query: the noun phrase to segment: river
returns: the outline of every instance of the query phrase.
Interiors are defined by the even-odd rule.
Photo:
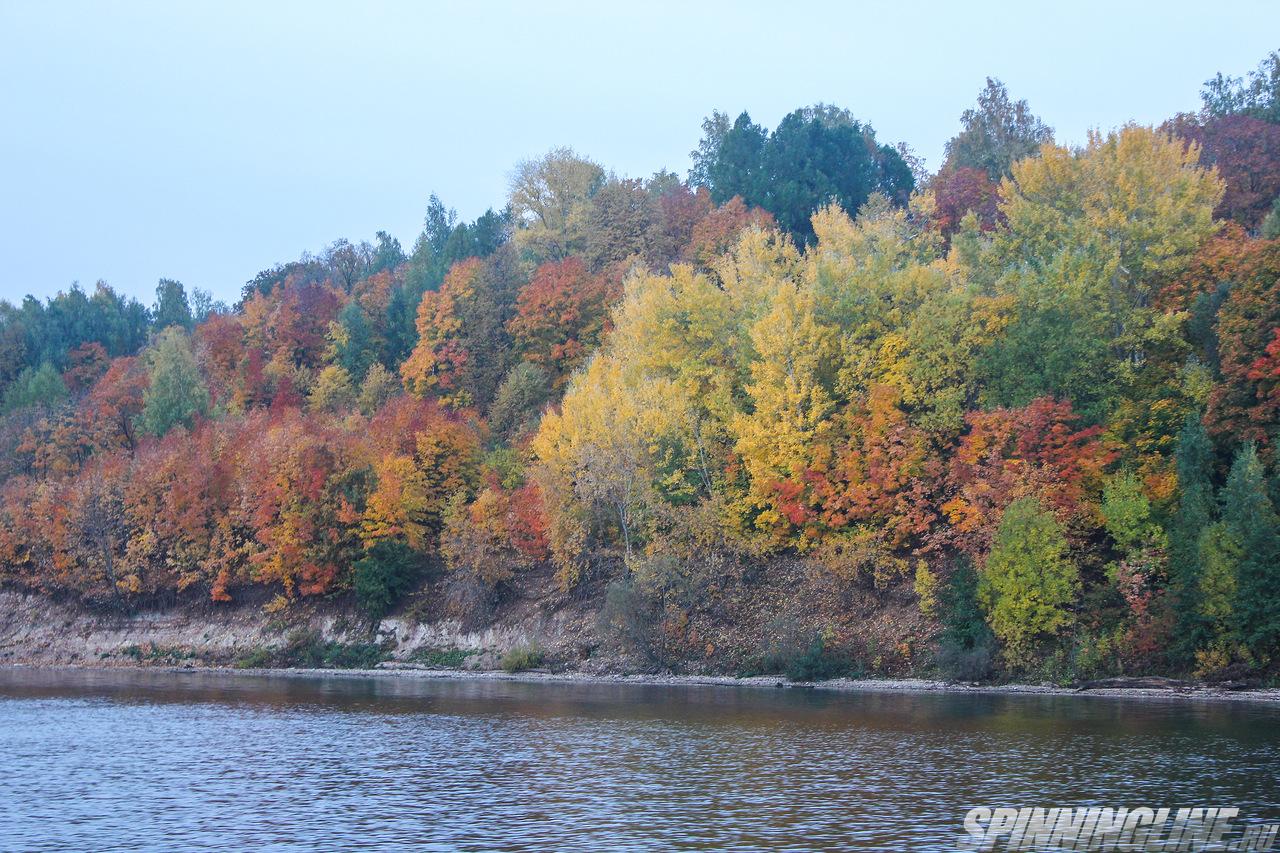
[[[383,678],[267,676],[134,670],[38,670],[0,669],[0,849],[29,851],[174,850],[954,850],[969,807],[1015,805],[1228,805],[1255,819],[1280,820],[1280,709],[1260,705],[1063,696],[908,693],[833,693],[811,690]]]

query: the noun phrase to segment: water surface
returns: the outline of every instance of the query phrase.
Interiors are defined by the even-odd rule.
[[[980,805],[1233,805],[1255,819],[1280,820],[1280,711],[1268,706],[1065,696],[880,693],[842,694],[800,690],[361,678],[242,676],[196,672],[9,670],[0,670],[0,849],[25,851],[172,850],[953,850],[967,809]]]

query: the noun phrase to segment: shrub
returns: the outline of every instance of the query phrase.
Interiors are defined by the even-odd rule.
[[[504,654],[501,659],[501,668],[508,673],[516,673],[536,668],[544,662],[545,654],[535,642],[527,645],[514,647]]]

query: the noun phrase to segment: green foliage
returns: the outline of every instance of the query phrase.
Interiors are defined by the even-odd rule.
[[[1078,570],[1069,557],[1066,539],[1057,520],[1033,498],[1022,498],[1010,504],[1004,512],[991,549],[980,574],[977,595],[993,632],[1003,642],[1005,659],[1013,666],[1026,666],[1032,662],[1038,643],[1072,624],[1073,616],[1069,609],[1075,601],[1080,589]]]
[[[1246,79],[1224,76],[1221,72],[1205,82],[1202,97],[1205,112],[1212,116],[1245,115],[1275,124],[1280,124],[1280,51],[1272,51]]]
[[[1280,238],[1280,197],[1277,197],[1273,203],[1271,209],[1263,221],[1260,227],[1260,236],[1264,239],[1273,239]]]
[[[849,111],[821,104],[791,112],[770,135],[744,112],[730,127],[724,114],[715,114],[703,124],[706,136],[694,155],[693,177],[710,188],[713,201],[722,203],[737,195],[748,204],[764,208],[775,216],[779,225],[801,243],[811,243],[815,235],[809,218],[822,207],[833,202],[847,211],[857,211],[875,191],[883,194],[898,204],[905,204],[914,186],[914,177],[897,149],[877,143],[873,129],[853,118]]]
[[[8,413],[27,408],[36,407],[53,409],[68,398],[67,388],[60,374],[52,364],[46,361],[37,368],[25,368],[4,391],[3,402],[0,406],[0,412]]]
[[[1041,145],[1052,140],[1052,130],[1031,113],[1025,100],[1012,101],[1003,82],[987,77],[986,86],[979,95],[977,107],[966,110],[961,117],[962,129],[946,146],[946,167],[951,169],[970,168],[983,170],[996,182],[1008,174],[1013,163],[1036,153]]]
[[[1149,540],[1153,533],[1151,521],[1151,506],[1138,477],[1131,472],[1125,471],[1108,479],[1103,491],[1102,513],[1107,531],[1121,551],[1127,553]]]
[[[255,649],[238,659],[234,664],[236,668],[262,668],[266,667],[316,669],[372,669],[388,658],[386,650],[377,643],[360,643],[350,644],[323,640],[319,633],[307,630],[297,630],[289,635],[284,646],[278,649]]]
[[[392,540],[380,540],[370,548],[365,556],[354,564],[354,586],[357,602],[362,611],[373,621],[380,621],[415,584],[421,575],[421,557],[405,544]]]
[[[454,648],[438,649],[425,648],[416,650],[409,658],[412,662],[435,668],[448,669],[457,669],[463,667],[469,658],[479,654],[478,650]]]
[[[189,330],[193,324],[193,316],[184,287],[180,282],[169,279],[160,279],[156,293],[157,299],[153,314],[153,328],[157,331],[161,331],[171,326],[178,326]]]
[[[550,374],[542,367],[523,360],[509,371],[497,390],[490,411],[490,426],[497,435],[511,438],[535,425],[543,407],[551,398]]]
[[[528,644],[514,647],[502,655],[500,664],[504,671],[512,674],[539,668],[544,662],[546,655],[535,641]]]
[[[1280,589],[1280,524],[1269,496],[1263,468],[1253,445],[1245,445],[1236,456],[1221,495],[1222,520],[1227,530],[1238,545],[1241,556],[1237,565],[1237,595],[1234,609],[1237,637],[1258,654],[1268,655],[1280,649],[1280,597],[1275,592]]]
[[[978,601],[979,576],[971,560],[962,556],[955,560],[939,596],[943,628],[938,637],[939,647],[936,660],[939,670],[947,677],[959,680],[974,681],[984,679],[990,675],[995,659],[995,641]]]
[[[1179,436],[1176,459],[1179,498],[1178,507],[1168,526],[1170,582],[1174,599],[1177,624],[1175,648],[1170,651],[1175,659],[1189,661],[1194,650],[1201,640],[1203,627],[1198,600],[1203,570],[1200,541],[1204,531],[1213,522],[1214,502],[1212,480],[1213,448],[1199,414],[1187,415]]]
[[[149,356],[150,382],[143,396],[144,402],[140,425],[143,432],[161,437],[176,426],[191,427],[196,418],[207,415],[209,404],[209,394],[193,353],[189,337],[181,327],[171,327],[161,332]]]

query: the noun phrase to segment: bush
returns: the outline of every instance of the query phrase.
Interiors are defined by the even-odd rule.
[[[958,681],[983,681],[990,677],[994,668],[995,654],[994,642],[985,642],[978,645],[967,647],[944,643],[940,645],[936,659],[936,664],[941,674],[948,679]]]
[[[363,558],[354,564],[354,585],[358,606],[372,620],[377,622],[386,616],[403,595],[411,589],[420,575],[421,564],[419,555],[403,543],[390,540],[385,540],[376,543]]]
[[[278,650],[256,649],[235,662],[235,668],[309,668],[368,669],[387,659],[387,652],[380,644],[372,643],[345,644],[333,641],[324,641],[317,632],[299,630],[290,634],[284,647]]]
[[[799,635],[793,635],[771,644],[760,658],[754,674],[783,674],[789,681],[802,682],[822,681],[844,676],[857,677],[862,674],[862,669],[847,652],[834,646],[830,637],[819,633],[806,641]]]
[[[515,647],[503,655],[501,659],[501,668],[508,673],[516,673],[536,668],[544,662],[545,654],[535,642],[528,645]]]

